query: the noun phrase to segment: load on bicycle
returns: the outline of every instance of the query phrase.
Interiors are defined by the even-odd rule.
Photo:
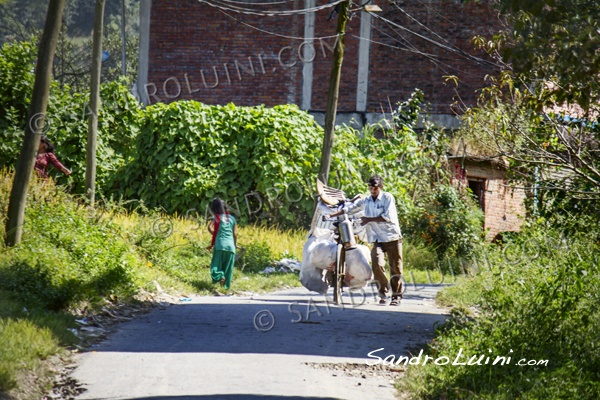
[[[402,297],[402,275],[403,271],[402,254],[402,239],[394,197],[391,193],[383,191],[383,179],[375,174],[369,180],[370,197],[357,196],[351,200],[346,197],[343,191],[325,186],[322,182],[317,181],[318,203],[313,218],[307,241],[304,246],[300,281],[307,289],[325,294],[330,286],[334,288],[334,303],[339,304],[341,300],[341,289],[343,285],[353,288],[360,288],[367,285],[372,275],[378,288],[381,305],[387,304],[388,293],[392,293],[389,305],[398,306]],[[389,260],[390,278],[386,277],[385,255]],[[357,244],[358,240],[373,244],[372,252],[363,244]]]
[[[300,281],[307,289],[324,294],[330,286],[334,288],[334,302],[338,305],[342,285],[354,289],[366,286],[372,275],[370,263],[370,252],[367,246],[357,243],[357,240],[366,241],[366,228],[360,225],[360,219],[364,213],[358,213],[351,216],[343,215],[336,218],[328,218],[328,216],[338,211],[359,198],[358,196],[351,200],[347,199],[343,191],[326,186],[318,179],[317,184],[317,191],[319,195],[318,203],[312,220],[307,242],[304,244]]]

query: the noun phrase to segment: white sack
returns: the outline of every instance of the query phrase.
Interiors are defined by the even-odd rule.
[[[326,241],[318,240],[309,247],[310,259],[311,264],[320,269],[327,269],[332,270],[335,265],[337,248],[337,244],[332,241]]]
[[[363,245],[357,245],[356,249],[346,250],[345,255],[346,270],[345,279],[345,284],[351,288],[357,288],[364,287],[371,278],[372,273],[372,269],[370,265],[370,253],[368,247]]]
[[[326,228],[315,228],[311,236],[317,239],[317,241],[329,241],[333,242],[334,240],[334,235],[333,231]]]
[[[300,281],[304,287],[311,291],[314,291],[323,294],[327,293],[328,286],[324,277],[324,270],[316,268],[310,261],[310,252],[308,251],[309,247],[319,240],[319,238],[315,236],[311,236],[306,242],[303,248],[302,264],[299,276]],[[323,232],[321,232],[321,237],[324,237]]]

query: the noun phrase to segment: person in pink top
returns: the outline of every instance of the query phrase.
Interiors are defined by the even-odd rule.
[[[57,169],[62,172],[67,176],[71,174],[71,171],[59,162],[54,154],[54,145],[50,142],[46,136],[41,136],[40,142],[34,168],[39,178],[46,179],[49,177],[49,169],[50,163]]]

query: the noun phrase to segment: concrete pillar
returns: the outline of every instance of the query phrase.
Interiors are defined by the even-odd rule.
[[[304,43],[302,47],[302,57],[303,63],[302,76],[301,109],[304,110],[310,110],[312,105],[313,63],[316,54],[316,50],[314,45],[315,19],[315,12],[305,13],[304,30]],[[305,0],[305,8],[311,8],[316,6],[316,0]]]
[[[356,112],[365,112],[367,109],[369,70],[372,23],[372,15],[368,12],[361,10],[360,41],[359,45],[358,64],[357,90],[356,105]]]
[[[139,50],[138,71],[138,75],[136,84],[139,95],[144,105],[148,105],[149,101],[146,86],[148,82],[149,56],[150,34],[150,21],[152,0],[141,0],[139,14],[140,25],[139,32]]]

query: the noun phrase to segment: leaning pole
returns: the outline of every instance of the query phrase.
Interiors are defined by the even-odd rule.
[[[5,230],[6,234],[5,241],[7,246],[17,245],[21,242],[27,196],[35,163],[36,155],[40,141],[40,137],[44,127],[55,52],[61,25],[65,0],[49,0],[47,15],[38,53],[33,91],[24,135],[24,139],[16,166],[10,196]]]
[[[330,75],[325,121],[325,128],[321,159],[320,168],[318,178],[327,186],[328,180],[332,151],[334,143],[334,132],[339,94],[339,87],[344,51],[344,41],[345,27],[348,17],[349,0],[340,3],[336,34],[337,34],[334,49],[332,67]]]

